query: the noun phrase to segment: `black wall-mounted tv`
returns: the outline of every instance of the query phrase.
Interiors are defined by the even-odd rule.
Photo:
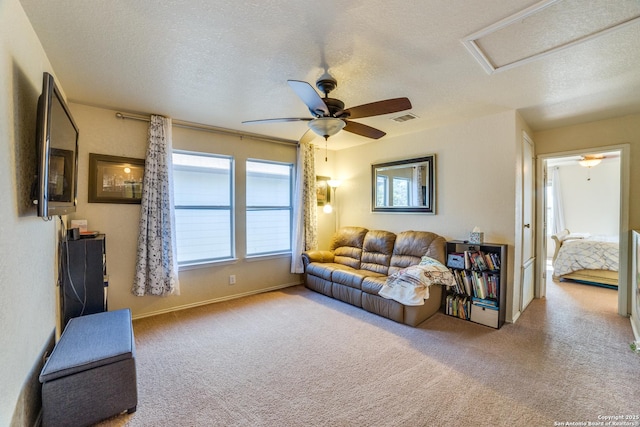
[[[38,103],[36,138],[37,160],[37,173],[34,198],[34,202],[37,206],[38,217],[51,217],[57,215],[64,215],[76,211],[77,199],[77,190],[78,142],[79,130],[62,95],[54,80],[53,76],[46,72],[43,76],[43,88]]]

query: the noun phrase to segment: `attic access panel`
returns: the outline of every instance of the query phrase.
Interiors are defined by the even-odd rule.
[[[591,0],[587,2],[580,0],[545,0],[464,38],[463,43],[488,74],[509,69],[568,48],[633,24],[640,23],[640,2],[633,0]]]

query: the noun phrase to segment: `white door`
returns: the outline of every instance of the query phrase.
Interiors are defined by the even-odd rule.
[[[534,182],[533,141],[523,132],[522,149],[522,171],[523,175],[522,180],[522,234],[521,238],[522,246],[521,285],[522,283],[521,311],[525,309],[534,297],[535,246],[534,199],[535,195]]]

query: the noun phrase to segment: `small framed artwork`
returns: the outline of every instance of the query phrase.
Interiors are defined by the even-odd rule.
[[[90,153],[89,158],[89,192],[88,199],[89,203],[106,203],[137,204],[141,203],[142,186],[144,174],[145,163],[145,159],[112,156]]]
[[[330,177],[322,176],[316,176],[317,206],[323,206],[328,203],[330,203],[330,199],[331,195],[330,192],[330,188],[328,184]]]

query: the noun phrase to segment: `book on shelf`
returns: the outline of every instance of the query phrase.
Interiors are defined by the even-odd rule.
[[[449,294],[446,298],[445,313],[452,316],[457,317],[468,320],[470,318],[471,300],[469,297],[461,295]]]
[[[487,272],[472,271],[471,275],[473,282],[474,295],[479,298],[483,299],[488,298],[497,298],[499,294],[499,282],[500,280],[498,275]]]
[[[472,304],[494,310],[498,310],[499,309],[497,300],[487,299],[482,299],[475,297],[471,297]]]
[[[487,253],[480,251],[464,251],[464,268],[467,269],[482,271],[489,270],[500,270],[500,257],[497,253],[487,252]]]
[[[471,272],[467,270],[450,269],[455,280],[455,285],[451,288],[454,293],[470,296],[473,295],[473,280],[471,276]]]
[[[451,289],[452,293],[463,295],[476,297],[482,299],[490,298],[495,299],[499,298],[500,276],[489,271],[462,270],[454,269],[450,269],[455,280],[455,284]]]

